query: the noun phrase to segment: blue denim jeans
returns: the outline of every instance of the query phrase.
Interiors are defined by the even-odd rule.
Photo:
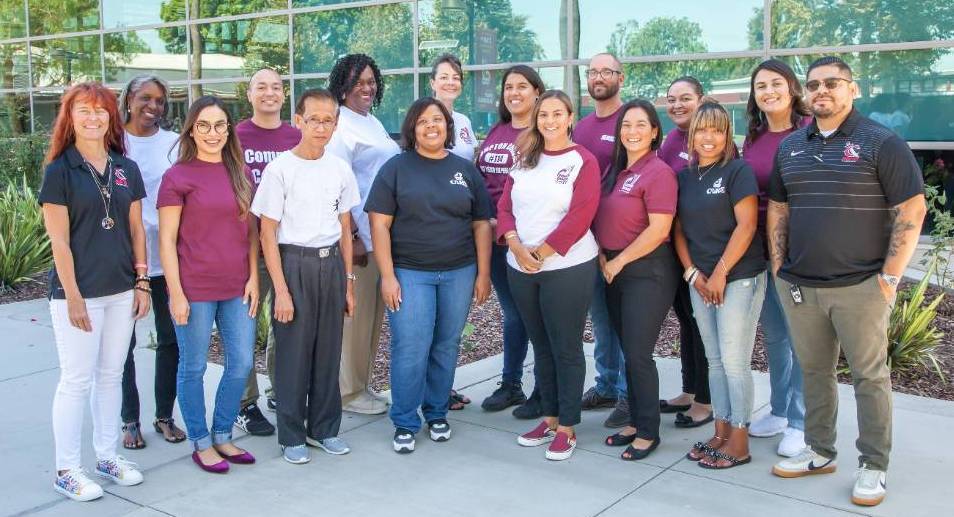
[[[179,359],[177,377],[177,389],[180,409],[186,426],[188,437],[193,443],[196,450],[203,450],[215,444],[228,443],[232,437],[232,427],[238,412],[241,398],[253,361],[256,320],[248,315],[249,308],[239,296],[228,300],[205,302],[191,302],[189,318],[186,325],[174,325],[179,347]],[[217,389],[212,422],[211,435],[207,424],[203,377],[205,373],[213,321],[219,331],[223,347],[225,368]]]
[[[753,381],[751,367],[751,360],[758,318],[765,295],[766,273],[762,272],[758,276],[731,281],[725,286],[723,306],[706,305],[696,289],[689,288],[693,310],[704,345],[709,365],[709,382],[711,399],[715,418],[731,422],[734,427],[740,427],[749,423],[753,404]]]
[[[805,418],[805,407],[803,391],[803,375],[791,341],[789,329],[773,278],[767,282],[765,297],[761,312],[760,320],[765,338],[765,345],[769,369],[771,392],[770,401],[771,413],[776,416],[788,419],[788,426],[800,430],[804,430]]]
[[[502,381],[512,383],[521,383],[523,368],[528,352],[529,338],[512,296],[507,275],[507,247],[494,244],[493,248],[491,266],[491,281],[503,314],[503,364]]]
[[[398,311],[387,311],[391,332],[390,355],[390,378],[392,402],[389,414],[394,426],[417,432],[422,426],[418,411],[420,407],[426,422],[445,418],[448,410],[448,396],[453,384],[461,337],[471,303],[476,275],[476,264],[457,269],[442,271],[425,271],[395,268],[395,274],[400,285],[402,302]]]
[[[602,273],[598,270],[595,280],[593,296],[589,310],[595,341],[594,357],[597,374],[596,379],[596,390],[602,397],[617,398],[625,398],[627,394],[627,388],[625,372],[625,363],[619,338],[612,325],[606,300],[606,284]]]

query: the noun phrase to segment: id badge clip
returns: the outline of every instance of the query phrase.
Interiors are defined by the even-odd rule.
[[[794,304],[797,305],[803,303],[803,299],[801,291],[799,286],[792,284],[790,287],[790,293]]]

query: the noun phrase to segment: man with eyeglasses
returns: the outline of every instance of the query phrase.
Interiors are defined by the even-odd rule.
[[[253,116],[237,124],[236,133],[242,146],[244,159],[257,185],[261,182],[263,172],[267,164],[281,153],[290,149],[300,142],[301,131],[281,120],[281,111],[285,100],[284,85],[278,73],[270,69],[261,69],[251,76],[248,86],[247,97],[252,107]],[[264,416],[258,406],[259,391],[256,370],[252,367],[235,425],[247,433],[260,436],[267,436],[275,433],[275,428]],[[266,407],[274,412],[276,404],[273,388],[276,382],[274,371],[275,353],[271,320],[266,318],[262,325],[266,325],[266,366],[271,387],[266,392]],[[261,256],[259,262],[259,290],[261,303],[265,304],[266,296],[272,290],[272,282]]]
[[[628,425],[629,415],[624,363],[619,339],[612,327],[605,299],[605,280],[599,271],[595,280],[596,285],[589,312],[593,325],[595,340],[596,384],[583,394],[582,409],[616,408],[603,423],[612,429]],[[611,162],[615,143],[615,131],[622,102],[620,92],[624,79],[621,64],[613,54],[601,53],[593,56],[586,71],[588,93],[595,104],[595,110],[577,123],[573,131],[573,140],[591,152],[597,159],[601,174],[605,174]]]
[[[835,472],[838,397],[836,371],[840,347],[851,369],[857,407],[859,467],[851,499],[856,505],[878,505],[886,495],[886,473],[891,446],[892,410],[890,372],[887,366],[887,327],[900,279],[916,247],[926,209],[921,172],[905,140],[852,108],[858,89],[848,65],[837,57],[822,57],[810,65],[805,86],[815,121],[787,136],[778,149],[770,183],[767,222],[771,263],[790,329],[794,348],[803,369],[806,413],[805,442],[809,445],[801,454],[774,465],[773,474],[788,478]]]

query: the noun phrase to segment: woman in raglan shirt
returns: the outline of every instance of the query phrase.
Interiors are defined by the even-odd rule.
[[[166,284],[159,256],[158,235],[158,213],[155,202],[162,177],[178,156],[177,141],[179,135],[167,129],[168,87],[165,81],[157,76],[142,75],[134,78],[127,84],[120,97],[120,111],[125,123],[126,156],[138,163],[145,187],[147,199],[142,208],[142,217],[146,235],[148,273],[155,321],[156,335],[154,387],[156,406],[153,428],[168,442],[177,443],[187,438],[183,430],[177,427],[172,416],[176,393],[176,380],[178,360],[178,346],[174,328],[169,311]],[[123,402],[122,406],[123,444],[126,449],[137,449],[145,446],[140,424],[140,402],[136,379],[134,352],[136,340],[134,332],[123,372]]]
[[[758,235],[765,235],[768,184],[776,153],[781,142],[796,129],[811,122],[810,113],[803,102],[801,85],[792,69],[782,61],[771,59],[759,64],[751,75],[749,99],[747,109],[749,122],[747,135],[743,147],[743,158],[754,171],[759,187],[759,204]],[[793,457],[805,448],[804,433],[805,410],[801,369],[791,343],[788,327],[774,282],[768,281],[760,320],[765,338],[765,345],[768,358],[771,390],[770,411],[753,421],[748,429],[752,437],[768,437],[784,433],[777,450],[779,455]]]
[[[584,148],[571,142],[573,108],[569,97],[557,89],[543,94],[535,105],[528,128],[518,139],[519,158],[516,167],[511,171],[498,205],[497,240],[509,246],[507,272],[512,295],[533,344],[535,378],[544,420],[534,429],[517,438],[521,446],[537,446],[550,443],[545,457],[552,460],[564,460],[571,456],[577,443],[574,428],[579,422],[586,367],[582,344],[582,337],[597,270],[598,245],[590,230],[600,199],[600,173],[596,158]]]
[[[491,199],[492,207],[496,208],[510,173],[518,158],[516,143],[518,135],[531,124],[532,112],[536,100],[546,90],[543,82],[535,70],[525,65],[516,65],[503,72],[498,107],[499,121],[490,130],[479,151],[477,165],[483,177]],[[502,243],[494,244],[492,255],[491,278],[503,315],[503,375],[499,388],[482,402],[482,408],[487,411],[499,411],[518,404],[513,415],[520,418],[536,418],[540,416],[539,392],[535,389],[528,400],[522,388],[523,365],[528,352],[529,338],[512,296],[507,273],[507,246]],[[496,225],[496,219],[491,219],[491,224]]]
[[[662,413],[677,413],[675,423],[677,427],[696,427],[712,421],[708,376],[708,366],[702,341],[697,324],[693,316],[688,286],[680,283],[672,306],[680,323],[680,354],[682,373],[682,393],[674,398],[659,401]],[[703,86],[695,77],[685,76],[672,81],[667,92],[667,114],[676,127],[667,134],[657,154],[665,162],[677,173],[687,166],[689,159],[688,132],[691,120],[703,97]]]

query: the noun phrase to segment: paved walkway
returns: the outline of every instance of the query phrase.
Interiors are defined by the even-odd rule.
[[[852,387],[840,386],[842,410],[839,420],[840,471],[833,475],[787,481],[770,475],[776,439],[753,439],[753,464],[723,472],[705,471],[682,457],[692,443],[705,437],[709,430],[676,430],[669,415],[663,420],[663,444],[646,462],[630,463],[617,459],[618,450],[601,445],[607,431],[600,425],[607,411],[586,412],[578,429],[581,444],[571,460],[558,463],[545,461],[542,449],[520,448],[514,441],[531,424],[513,419],[508,412],[488,414],[473,406],[450,415],[455,437],[449,442],[437,445],[420,434],[417,452],[405,457],[390,451],[391,425],[386,417],[345,416],[341,430],[354,452],[338,458],[314,450],[311,464],[293,467],[282,460],[274,437],[238,437],[238,444],[253,452],[260,462],[253,466],[235,466],[227,476],[215,476],[201,472],[191,463],[189,444],[167,444],[149,429],[146,449],[125,454],[141,465],[147,479],[143,485],[127,488],[106,484],[106,496],[93,503],[73,503],[52,492],[53,460],[50,404],[59,373],[46,302],[41,300],[0,306],[0,351],[0,405],[5,411],[0,423],[0,488],[0,514],[36,513],[43,515],[115,515],[394,516],[576,516],[762,515],[781,516],[865,514],[906,517],[952,515],[948,501],[954,450],[946,446],[954,421],[954,403],[904,395],[895,395],[895,443],[887,500],[874,510],[853,506],[849,500],[856,454],[853,443],[856,433]],[[456,387],[478,402],[494,389],[502,361],[499,355],[458,369]],[[143,347],[136,352],[145,424],[154,410],[150,394],[154,352]],[[661,358],[658,362],[663,394],[679,390],[679,361]],[[756,373],[756,407],[764,411],[768,393],[768,376]],[[206,390],[210,393],[222,370],[212,365],[207,375]],[[84,439],[84,462],[91,467],[94,458],[88,433]],[[150,321],[138,326],[142,343],[149,343]],[[592,347],[587,348],[590,376],[592,380]]]

